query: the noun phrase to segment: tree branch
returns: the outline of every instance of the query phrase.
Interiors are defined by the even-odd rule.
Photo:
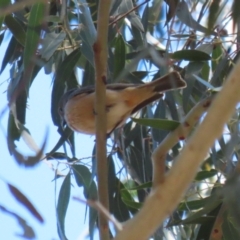
[[[205,111],[207,110],[211,103],[213,99],[213,95],[201,101],[191,109],[191,110],[187,115],[180,125],[173,131],[169,133],[166,137],[155,150],[152,155],[153,169],[153,188],[157,186],[164,181],[165,173],[165,164],[166,156],[168,152],[179,140],[183,140],[187,138],[189,134],[192,130],[196,123],[200,118]]]
[[[194,177],[200,165],[216,139],[221,135],[225,124],[231,116],[234,110],[236,105],[240,100],[240,82],[239,78],[240,72],[240,61],[239,59],[234,68],[229,76],[220,93],[216,97],[209,109],[208,113],[203,121],[189,140],[187,144],[177,158],[174,165],[168,173],[164,181],[153,189],[139,213],[125,224],[123,230],[118,233],[115,240],[135,239],[142,240],[148,239],[151,235],[164,220],[167,216],[168,217],[180,201]]]
[[[108,165],[106,155],[106,101],[106,81],[107,57],[108,53],[107,49],[108,35],[109,11],[110,10],[111,0],[100,0],[98,8],[97,33],[97,37],[96,41],[93,46],[94,53],[96,84],[95,108],[96,114],[96,119],[95,123],[96,129],[96,145],[97,167],[98,187],[98,191],[99,201],[105,209],[109,210],[108,187]],[[105,217],[103,213],[99,211],[98,214],[99,232],[101,240],[109,240],[109,232],[108,221]]]

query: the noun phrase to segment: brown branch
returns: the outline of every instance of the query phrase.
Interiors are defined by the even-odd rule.
[[[149,238],[153,232],[157,229],[159,225],[163,223],[164,219],[170,215],[182,198],[192,180],[193,180],[200,165],[208,153],[209,149],[214,143],[215,140],[222,134],[224,126],[231,116],[235,109],[236,104],[240,101],[240,82],[239,78],[240,72],[240,61],[239,59],[228,78],[222,89],[218,94],[212,103],[205,118],[191,137],[179,156],[177,158],[174,165],[168,173],[164,181],[153,189],[142,208],[134,218],[130,220],[124,225],[124,229],[117,234],[115,240],[136,239],[141,240],[145,240]]]
[[[97,37],[96,41],[93,46],[94,54],[95,67],[96,81],[96,90],[95,103],[96,119],[95,123],[96,129],[96,145],[97,167],[98,189],[99,202],[103,205],[105,209],[109,210],[108,187],[108,164],[106,156],[106,131],[107,127],[106,120],[106,75],[107,63],[108,47],[107,49],[108,35],[109,12],[110,10],[111,0],[100,0],[98,8],[97,33]],[[109,232],[108,221],[102,212],[98,212],[98,216],[99,230],[100,240],[109,240]]]
[[[153,169],[153,187],[155,187],[164,181],[165,173],[165,162],[166,156],[168,152],[179,140],[183,140],[187,138],[192,129],[199,120],[203,113],[207,110],[211,103],[213,99],[213,95],[201,101],[190,111],[182,122],[174,131],[170,132],[157,148],[155,150],[152,155]]]

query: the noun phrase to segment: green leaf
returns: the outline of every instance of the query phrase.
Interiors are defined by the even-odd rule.
[[[209,8],[208,24],[208,28],[209,30],[213,29],[214,26],[216,22],[217,18],[218,17],[220,8],[221,0],[213,0]]]
[[[133,187],[126,189],[127,191],[138,190],[150,188],[152,187],[152,182],[147,182],[145,183],[144,183],[138,186],[134,187]]]
[[[1,0],[0,3],[0,9],[6,7],[6,6],[11,4],[11,0]],[[0,16],[0,29],[2,29],[2,26],[4,19],[5,16],[1,15]]]
[[[195,178],[196,181],[202,181],[202,180],[210,178],[214,176],[218,173],[218,171],[214,169],[209,170],[211,171],[202,171],[198,172]]]
[[[151,7],[149,7],[149,14],[148,12],[149,18],[148,20],[149,24],[150,24],[154,26],[158,23],[160,18],[159,17],[159,16],[161,13],[162,12],[158,10],[162,8],[161,7],[163,1],[161,0],[155,0],[154,2],[153,0]]]
[[[63,32],[57,33],[53,32],[49,33],[46,34],[43,40],[42,44],[42,48],[40,49],[40,53],[42,57],[43,58],[47,61],[51,58],[53,54],[58,47],[63,41],[66,35],[66,33],[62,31]]]
[[[61,240],[67,240],[67,238],[65,235],[65,218],[69,202],[70,196],[71,186],[70,171],[65,178],[62,184],[59,194],[57,206],[57,220],[58,234]]]
[[[47,154],[46,155],[51,157],[53,153],[55,153],[63,144],[66,140],[68,140],[73,133],[73,131],[68,127],[67,126],[61,134],[61,137],[60,138],[56,144],[51,151]]]
[[[122,200],[127,206],[136,210],[136,209],[140,209],[142,205],[143,204],[135,201],[134,200],[134,199],[128,190],[127,192],[127,189],[123,188],[122,188],[120,191],[121,196]]]
[[[210,196],[199,200],[196,200],[185,202],[180,203],[178,207],[178,210],[184,211],[184,210],[188,211],[189,210],[196,210],[203,207],[208,203],[209,203]]]
[[[82,165],[73,165],[72,167],[73,171],[77,184],[79,187],[83,187],[88,189],[89,188],[92,181],[91,179],[91,175],[90,171],[86,166]]]
[[[216,194],[209,197],[205,198],[205,200],[202,200],[206,203],[202,206],[202,209],[192,214],[188,217],[185,219],[180,221],[178,224],[196,223],[196,220],[197,222],[199,218],[206,214],[208,214],[215,209],[221,204],[223,200]],[[195,203],[193,202],[191,207],[194,208],[194,204],[196,208],[197,207],[197,203],[195,201]],[[184,209],[188,209],[186,208],[186,205],[180,205],[182,204],[178,205]],[[198,206],[200,206],[201,202],[200,202]]]
[[[206,81],[208,81],[209,77],[210,69],[208,62],[205,62],[201,72],[202,78]]]
[[[77,185],[84,188],[84,195],[87,199],[96,200],[97,198],[97,188],[95,183],[92,178],[92,175],[90,171],[86,166],[76,164],[72,166],[73,171]],[[97,214],[97,210],[91,207],[90,206],[89,213],[89,228],[90,236],[93,236],[94,228],[96,226]]]
[[[24,67],[24,71],[29,71],[29,65],[32,61],[32,60],[35,56],[35,52],[36,52],[40,37],[41,26],[42,24],[45,12],[45,4],[43,3],[37,3],[33,5],[31,9],[29,18],[27,31],[26,35],[26,39],[24,53],[23,57]],[[31,78],[31,72],[29,75],[30,75]]]
[[[96,184],[95,183],[92,179],[92,175],[90,171],[86,166],[76,164],[72,166],[73,171],[76,181],[77,185],[84,188],[84,194],[87,199],[89,199],[96,200],[97,198]]]
[[[61,125],[61,121],[60,117],[58,113],[58,107],[59,101],[62,96],[64,92],[64,91],[69,90],[69,86],[70,84],[74,87],[70,87],[72,88],[77,86],[78,84],[75,78],[73,77],[74,73],[74,68],[77,62],[81,55],[80,49],[76,49],[64,59],[58,67],[55,78],[53,86],[52,94],[51,107],[51,113],[53,122],[56,126],[60,126]]]
[[[81,13],[79,16],[80,18],[80,23],[84,26],[88,26],[84,28],[79,32],[80,38],[81,36],[82,42],[81,49],[82,53],[90,63],[94,66],[93,54],[93,50],[92,47],[96,39],[96,31],[91,14],[91,13],[87,4],[80,4],[79,6]]]
[[[123,202],[129,207],[133,208],[138,210],[139,209],[141,208],[143,204],[135,201],[133,200],[129,200],[123,197],[122,198]]]
[[[212,59],[211,63],[212,67],[212,71],[214,72],[222,59],[222,57],[224,54],[221,43],[220,42],[216,42],[214,46],[214,48],[212,54]]]
[[[86,86],[94,85],[95,79],[95,70],[91,63],[88,61],[86,61],[83,74],[82,85],[83,87]]]
[[[211,59],[211,56],[208,54],[202,51],[194,50],[179,50],[181,51],[177,51],[170,55],[171,58],[178,60],[197,61],[206,61]]]
[[[136,118],[132,118],[133,121],[142,125],[151,127],[159,129],[171,131],[175,129],[179,126],[180,122],[172,120],[158,119],[150,119]]]
[[[0,74],[2,73],[7,65],[7,64],[11,62],[11,58],[12,58],[16,49],[19,44],[14,37],[13,35],[11,39],[9,42],[7,49],[6,49],[4,57],[2,61],[1,69]]]
[[[118,9],[118,13],[119,15],[123,14],[128,13],[126,16],[131,23],[133,29],[133,27],[134,27],[139,30],[139,31],[144,32],[143,26],[138,15],[133,11],[131,10],[134,8],[133,3],[131,0],[124,0],[126,1],[122,1]]]
[[[114,78],[115,78],[121,73],[125,66],[125,58],[126,56],[125,43],[123,38],[122,35],[119,34],[115,41],[115,45],[114,62]]]
[[[240,17],[239,15],[240,3],[238,0],[234,0],[232,6],[232,11],[231,15],[232,13],[233,23],[233,30],[235,27],[235,25],[239,23]]]
[[[186,2],[184,1],[180,1],[182,2],[178,2],[177,8],[175,12],[177,17],[178,17],[180,21],[196,31],[199,31],[204,33],[208,35],[211,34],[216,35],[216,33],[210,31],[206,28],[200,24],[193,18],[188,6]]]
[[[158,102],[155,110],[154,113],[150,112],[150,107],[148,107],[149,111],[148,118],[151,119],[151,118],[158,119],[166,120],[167,119],[166,114],[167,107],[166,104],[167,101],[164,101],[161,97]],[[151,129],[153,140],[156,142],[160,142],[167,136],[168,132],[168,131],[160,129],[153,128]],[[151,110],[152,112],[152,109]]]
[[[130,217],[130,215],[128,207],[124,202],[121,196],[120,190],[118,188],[117,190],[113,197],[113,213],[116,218],[121,222],[123,222],[127,221]]]
[[[10,111],[9,113],[8,122],[8,128],[7,135],[9,139],[14,142],[15,140],[19,140],[21,135],[20,129],[17,128],[13,115]],[[10,153],[11,155],[11,152]]]
[[[109,192],[109,198],[110,210],[113,215],[114,213],[115,218],[119,220],[121,222],[127,221],[130,217],[130,215],[129,211],[131,211],[133,213],[137,212],[136,211],[135,209],[131,209],[124,203],[122,199],[121,192],[123,189],[125,190],[123,183],[117,178],[116,178],[114,174],[114,181],[112,180],[114,182],[115,186],[111,194]]]
[[[26,34],[26,33],[22,25],[23,24],[20,24],[18,20],[10,15],[7,15],[5,18],[4,22],[18,42],[23,46],[25,46]]]
[[[211,235],[213,232],[213,235],[215,231],[213,231],[214,224],[218,222],[221,219],[222,211],[224,208],[223,204],[220,204],[217,206],[203,217],[201,217],[197,219],[195,219],[195,223],[197,220],[201,224],[199,228],[199,230],[197,234],[197,238],[195,239],[212,239]],[[190,222],[188,223],[194,222],[194,220],[193,220]],[[219,224],[219,227],[221,227],[221,224]],[[218,235],[218,234],[215,236],[219,236],[222,234]],[[209,221],[204,221],[204,220],[208,220]],[[200,220],[203,219],[203,221]]]

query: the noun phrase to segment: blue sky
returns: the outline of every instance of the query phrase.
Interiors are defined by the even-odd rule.
[[[57,180],[57,190],[55,194],[54,172],[43,162],[32,168],[27,169],[18,165],[13,157],[9,155],[6,141],[8,110],[0,120],[1,127],[0,130],[0,189],[1,195],[0,200],[0,204],[9,210],[14,212],[24,218],[30,226],[32,226],[36,234],[36,239],[59,239],[57,233],[56,225],[55,202],[63,179]],[[50,112],[50,106],[52,83],[52,76],[44,74],[42,70],[35,79],[31,88],[29,97],[26,118],[26,125],[37,144],[41,147],[45,134],[48,128],[48,139],[45,152],[50,151],[58,140],[60,138],[56,128],[52,122]],[[81,239],[80,234],[87,229],[87,224],[84,225],[85,217],[85,212],[86,206],[71,199],[65,223],[66,234],[69,239]],[[14,234],[18,233],[23,233],[15,218],[0,211],[0,233],[1,239],[21,239]],[[34,205],[45,220],[44,224],[40,224],[29,212],[26,208],[18,203],[10,193],[6,185],[5,181],[17,187]],[[77,158],[91,156],[94,139],[94,137],[76,134]],[[0,113],[7,104],[6,90],[8,85],[9,69],[9,65],[1,76],[0,74]],[[34,154],[26,145],[22,140],[16,143],[18,150],[25,154]],[[77,196],[83,198],[82,189],[77,187],[73,181],[73,186],[71,190],[73,196]],[[7,37],[0,47],[0,64],[1,64],[9,39]],[[64,164],[59,164],[58,169],[66,173]]]

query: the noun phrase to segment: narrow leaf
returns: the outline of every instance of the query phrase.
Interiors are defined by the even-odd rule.
[[[11,4],[11,0],[1,0],[0,3],[0,9],[6,7],[6,6]],[[0,18],[0,28],[1,30],[2,26],[4,20],[4,16],[1,15]]]
[[[190,210],[196,210],[203,207],[208,203],[209,203],[209,199],[211,198],[207,197],[206,198],[185,202],[180,203],[178,207],[178,210],[183,210],[181,211],[185,210],[187,211]]]
[[[212,59],[211,63],[212,67],[212,72],[214,72],[217,68],[217,67],[224,56],[225,55],[223,51],[222,45],[220,41],[221,40],[215,40],[214,48],[212,54]]]
[[[211,59],[210,55],[202,51],[194,50],[181,50],[174,52],[171,56],[171,58],[178,60],[197,61],[206,61]]]
[[[77,82],[73,77],[74,72],[74,68],[81,55],[80,49],[77,49],[67,56],[59,66],[56,75],[54,82],[52,93],[51,108],[51,113],[53,121],[56,126],[60,126],[61,125],[61,121],[60,117],[58,113],[58,107],[59,101],[61,97],[66,90],[66,86],[70,86],[70,82],[73,86],[77,86]]]
[[[138,186],[132,187],[131,187],[127,189],[121,190],[124,191],[124,190],[127,191],[138,190],[150,188],[152,187],[152,182],[148,182],[144,183]]]
[[[137,119],[138,118],[132,118],[133,121],[142,125],[151,127],[159,129],[171,131],[175,129],[179,126],[180,122],[171,120],[159,119],[145,119],[141,118]]]
[[[211,31],[200,24],[193,18],[190,11],[189,11],[187,3],[184,1],[180,1],[177,6],[176,13],[177,17],[179,18],[181,22],[194,29],[194,30],[202,32],[206,34],[211,34],[216,35],[216,33]]]
[[[58,199],[57,208],[57,220],[58,234],[61,240],[67,240],[66,236],[65,235],[65,218],[69,202],[70,196],[71,186],[70,171],[65,178],[61,187]]]
[[[75,178],[77,183],[79,187],[83,187],[84,189],[84,194],[87,199],[97,200],[97,194],[96,185],[94,181],[92,179],[92,175],[90,171],[86,166],[82,165],[73,165],[72,167]]]
[[[5,52],[4,58],[3,58],[1,67],[0,74],[2,73],[7,65],[7,64],[11,62],[11,58],[12,58],[17,47],[19,45],[14,36],[12,36],[11,40],[10,40],[7,48]]]
[[[125,65],[126,50],[125,49],[125,43],[123,38],[122,35],[120,35],[116,38],[115,42],[115,46],[114,61],[114,78],[116,78],[121,72],[124,69]]]
[[[28,27],[26,35],[26,40],[23,58],[24,66],[24,71],[29,70],[29,65],[32,61],[32,60],[35,56],[35,52],[36,52],[40,37],[41,26],[43,21],[45,11],[45,4],[43,3],[37,3],[33,5],[31,9],[29,18]],[[31,78],[31,74],[29,74],[30,76]]]
[[[26,34],[26,33],[23,27],[19,22],[19,21],[10,15],[7,15],[5,18],[4,22],[18,42],[23,46],[25,46]]]
[[[82,44],[81,49],[82,53],[90,63],[94,66],[93,53],[92,45],[93,45],[96,39],[96,31],[88,4],[86,1],[87,0],[82,0],[80,5],[79,6],[81,12],[79,16],[80,18],[80,22],[83,26],[87,26],[80,31],[79,34],[82,40]]]
[[[214,169],[209,170],[211,171],[202,171],[198,172],[195,178],[196,181],[202,181],[202,180],[210,178],[214,176],[218,173],[218,171]]]
[[[213,28],[216,22],[217,18],[218,17],[220,8],[221,0],[213,0],[209,8],[208,24],[208,28],[209,30]]]
[[[36,219],[42,223],[44,222],[43,218],[42,217],[33,205],[23,193],[14,186],[8,183],[7,184],[10,191],[17,201],[27,208]]]
[[[135,201],[126,199],[127,198],[122,197],[123,202],[129,207],[136,209],[140,209],[141,208],[143,204]]]
[[[41,56],[47,61],[51,58],[53,54],[58,47],[63,41],[66,35],[66,33],[64,32],[57,33],[53,32],[49,33],[47,33],[44,38],[42,44],[42,49],[40,51]]]

